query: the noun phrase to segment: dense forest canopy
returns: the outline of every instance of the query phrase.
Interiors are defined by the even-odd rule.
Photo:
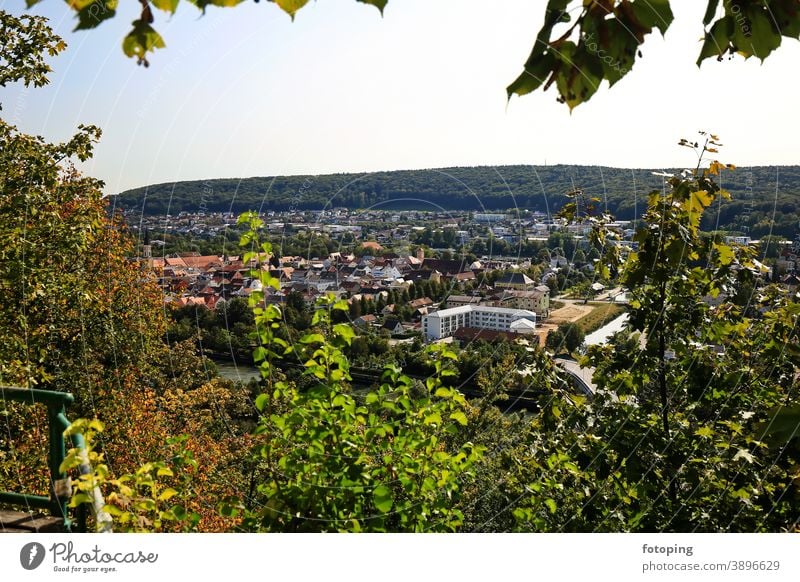
[[[241,212],[251,209],[264,211],[313,210],[337,208],[360,209],[470,210],[479,211],[518,209],[554,213],[567,201],[566,193],[578,187],[599,200],[597,206],[623,220],[641,217],[648,193],[663,186],[663,177],[645,169],[627,169],[598,166],[560,165],[544,166],[514,165],[495,167],[489,166],[307,176],[261,177],[165,183],[129,190],[115,197],[115,206],[130,210],[141,210],[147,215],[176,215],[181,212]],[[733,200],[723,201],[705,217],[704,228],[743,231],[757,238],[771,233],[792,237],[800,220],[800,166],[760,166],[726,171],[721,177],[722,186],[731,192]]]

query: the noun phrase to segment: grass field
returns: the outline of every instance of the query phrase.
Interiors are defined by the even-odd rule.
[[[577,320],[576,323],[582,330],[586,334],[593,332],[617,317],[624,312],[624,307],[618,304],[610,303],[605,304],[597,304],[593,310],[589,313]]]

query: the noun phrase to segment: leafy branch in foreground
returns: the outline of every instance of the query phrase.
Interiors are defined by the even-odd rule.
[[[559,95],[558,100],[572,108],[592,98],[604,80],[612,86],[630,72],[641,52],[646,36],[657,30],[664,36],[674,19],[670,0],[549,0],[544,13],[544,20],[522,73],[507,88],[508,97],[527,94],[539,89],[546,90],[555,83]],[[708,0],[702,24],[704,35],[697,64],[712,56],[721,61],[725,55],[757,56],[762,61],[781,45],[782,37],[800,38],[800,8],[795,0]],[[181,0],[139,0],[142,6],[141,14],[123,41],[123,52],[148,67],[147,55],[167,45],[153,26],[154,18],[152,8],[173,14]],[[118,0],[84,0],[69,4],[77,13],[78,23],[76,30],[93,28],[116,15]],[[268,0],[276,4],[294,19],[296,13],[307,4],[309,0]],[[208,6],[230,7],[240,4],[245,0],[188,0],[204,13]],[[389,0],[356,0],[377,7],[382,13]],[[41,0],[27,0],[29,7]]]
[[[561,102],[565,102],[571,109],[591,98],[605,79],[612,86],[629,73],[641,53],[645,37],[656,29],[665,35],[674,18],[669,0],[594,0],[581,2],[569,0],[549,0],[544,21],[523,72],[508,88],[508,95],[523,95],[541,88],[546,91],[555,82]],[[718,16],[720,0],[708,0],[703,22],[705,34],[697,64],[712,56],[720,60],[726,55],[756,56],[762,61],[781,44],[782,36],[797,39],[800,35],[800,8],[795,0],[742,0],[722,2],[722,15]]]
[[[26,87],[32,85],[38,88],[48,83],[47,74],[53,70],[44,61],[45,53],[50,56],[54,56],[65,49],[66,45],[61,38],[54,34],[45,17],[26,15],[16,17],[0,9],[0,87],[21,80]]]
[[[312,330],[292,346],[275,335],[281,316],[280,307],[266,303],[263,290],[250,294],[250,303],[255,315],[258,345],[254,353],[266,386],[255,402],[260,415],[256,432],[260,440],[253,453],[261,465],[261,476],[252,499],[223,507],[228,514],[243,512],[245,529],[260,531],[454,531],[463,523],[463,515],[457,506],[461,480],[481,458],[483,447],[467,442],[455,446],[453,438],[467,423],[467,403],[462,393],[443,385],[443,378],[456,374],[452,365],[456,354],[438,345],[428,350],[435,372],[420,388],[395,365],[385,366],[380,387],[358,396],[351,391],[349,363],[343,352],[356,336],[349,324],[333,324],[332,313],[349,309],[347,303],[329,294],[318,301],[312,320]],[[251,228],[242,236],[242,243],[259,250],[246,253],[244,261],[256,260],[260,264],[271,250],[269,243],[260,243],[257,232],[262,225],[256,214],[246,213],[239,220]],[[303,363],[304,374],[313,380],[312,388],[302,391],[281,376],[275,361],[291,356]],[[267,285],[275,283],[259,265],[250,273]]]
[[[144,532],[195,531],[201,516],[185,508],[195,494],[192,481],[198,469],[198,464],[189,450],[185,447],[186,437],[170,437],[167,442],[174,454],[168,461],[147,462],[132,473],[112,478],[103,453],[97,449],[98,436],[104,431],[103,424],[97,420],[78,419],[65,432],[65,436],[82,433],[86,444],[86,450],[72,448],[59,469],[64,472],[78,469],[87,462],[92,469],[82,474],[73,483],[73,492],[68,506],[74,508],[84,504],[91,505],[97,503],[96,491],[103,491],[106,503],[100,511],[113,518],[113,530],[119,532]],[[99,518],[97,524],[98,531],[103,524]]]

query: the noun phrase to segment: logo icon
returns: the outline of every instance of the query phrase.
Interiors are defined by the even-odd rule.
[[[33,570],[39,567],[43,562],[46,553],[43,545],[37,542],[30,542],[23,546],[20,552],[20,562],[23,568],[27,570]]]

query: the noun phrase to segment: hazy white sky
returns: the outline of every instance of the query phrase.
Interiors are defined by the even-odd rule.
[[[293,22],[274,4],[248,2],[230,10],[210,8],[205,16],[184,0],[173,18],[158,12],[156,25],[168,46],[153,56],[148,70],[123,56],[119,43],[138,14],[138,1],[122,0],[117,16],[93,31],[70,33],[76,23],[64,2],[45,0],[31,11],[51,17],[53,26],[69,42],[69,49],[53,61],[52,84],[42,89],[5,88],[0,94],[4,117],[26,131],[55,140],[67,138],[79,122],[101,125],[105,135],[86,171],[106,181],[108,194],[150,183],[192,179],[479,165],[581,163],[630,167],[691,166],[690,152],[676,146],[678,139],[704,128],[721,135],[725,144],[720,159],[743,166],[799,163],[797,102],[800,43],[786,38],[780,50],[761,65],[758,60],[706,61],[700,71],[694,63],[701,44],[703,1],[672,0],[676,19],[664,40],[657,32],[643,45],[644,58],[610,92],[606,87],[572,113],[556,101],[555,90],[506,101],[505,87],[519,74],[540,25],[546,0],[390,0],[383,19],[375,8],[347,0],[323,0],[307,5]],[[24,0],[0,0],[1,8],[20,14]]]

